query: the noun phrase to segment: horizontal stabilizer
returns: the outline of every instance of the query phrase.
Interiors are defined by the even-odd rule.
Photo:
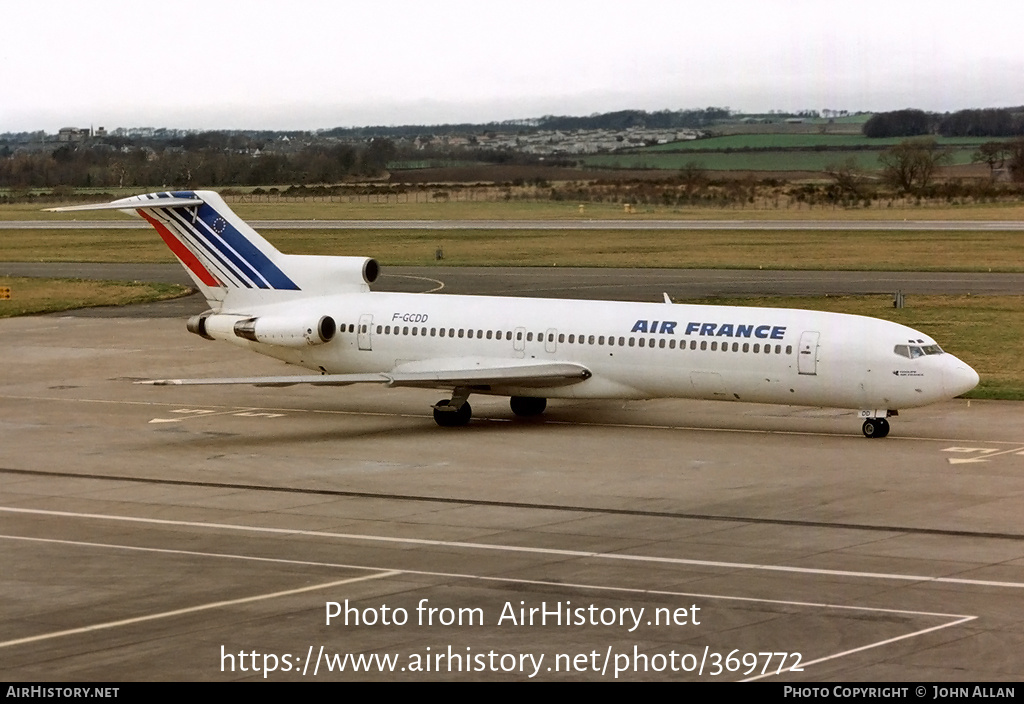
[[[57,207],[45,209],[45,212],[66,212],[112,210],[127,210],[150,209],[174,207],[186,207],[202,205],[205,201],[200,198],[169,197],[152,200],[138,197],[133,197],[107,203]]]
[[[381,383],[391,387],[449,388],[483,386],[504,386],[538,388],[562,386],[580,382],[590,378],[591,372],[583,366],[569,363],[542,363],[527,365],[500,365],[457,370],[450,369],[431,371],[366,373],[362,374],[335,374],[257,377],[194,379],[169,379],[135,382],[139,384],[154,385],[248,385],[266,387],[280,387],[302,384],[325,386],[341,386],[359,383]]]

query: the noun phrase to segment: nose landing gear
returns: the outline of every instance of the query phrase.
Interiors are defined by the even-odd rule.
[[[862,426],[862,431],[866,438],[884,438],[889,434],[890,428],[889,421],[885,418],[870,418],[865,420]]]

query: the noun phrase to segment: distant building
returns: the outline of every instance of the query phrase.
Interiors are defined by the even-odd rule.
[[[90,129],[86,128],[64,127],[59,130],[57,138],[59,142],[69,143],[82,142],[90,136]]]

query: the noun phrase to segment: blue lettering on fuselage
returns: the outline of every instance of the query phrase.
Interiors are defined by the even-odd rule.
[[[690,335],[737,338],[750,338],[783,340],[788,326],[761,325],[702,322],[695,322],[691,321],[686,323],[684,334]],[[659,321],[637,320],[632,328],[631,332],[635,333],[666,334],[675,334],[676,321]]]
[[[678,323],[675,321],[657,321],[637,320],[630,332],[652,333],[661,334],[675,334],[675,328]]]

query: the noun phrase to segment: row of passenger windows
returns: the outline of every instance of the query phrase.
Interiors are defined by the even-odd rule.
[[[555,333],[543,333],[464,329],[377,325],[375,331],[379,335],[398,335],[448,338],[522,341],[531,342],[535,341],[551,343],[555,342]],[[561,333],[556,336],[559,344],[569,344],[670,349],[687,350],[687,341],[674,339],[635,337],[582,335]],[[693,339],[688,341],[688,350],[726,351],[761,354],[792,354],[794,348],[790,345],[751,343]],[[360,333],[368,333],[368,326],[360,325]],[[348,332],[354,332],[356,325],[348,324]],[[342,332],[347,328],[342,325]]]

